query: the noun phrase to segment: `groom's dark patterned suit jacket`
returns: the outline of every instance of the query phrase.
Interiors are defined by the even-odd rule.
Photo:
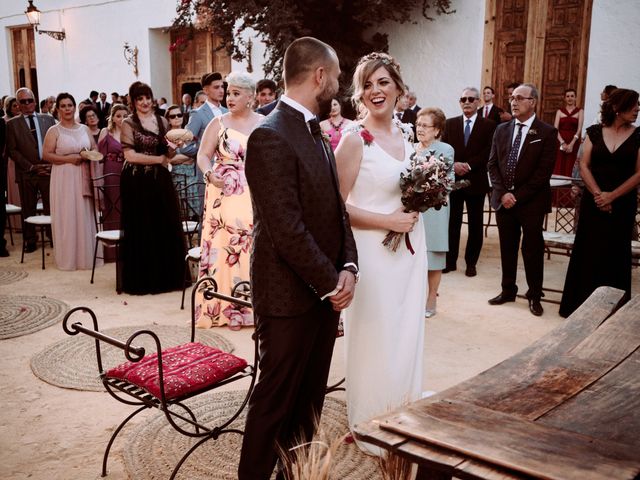
[[[257,315],[280,316],[299,315],[309,310],[336,287],[339,272],[346,263],[357,263],[357,252],[345,207],[339,192],[334,159],[330,148],[325,149],[330,157],[329,163],[321,154],[301,113],[283,102],[279,102],[275,109],[251,135],[248,142],[246,161],[246,174],[253,202],[254,218],[254,246],[251,262],[252,304]]]

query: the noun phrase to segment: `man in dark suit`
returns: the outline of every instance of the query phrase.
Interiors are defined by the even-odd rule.
[[[107,102],[107,96],[105,92],[101,92],[99,96],[99,100],[96,104],[97,110],[98,108],[99,126],[101,128],[105,128],[107,125],[107,121],[110,114],[111,103]]]
[[[55,124],[55,119],[50,115],[35,114],[35,99],[32,91],[26,88],[19,88],[15,94],[22,114],[12,118],[7,123],[7,153],[15,161],[16,179],[18,184],[24,219],[36,214],[38,192],[41,196],[45,215],[49,215],[49,188],[51,165],[42,161],[42,143],[49,128]],[[25,252],[29,253],[36,250],[36,234],[35,227],[31,224],[25,224],[23,233],[26,245]]]
[[[527,296],[530,310],[536,316],[542,315],[543,311],[540,301],[542,294],[544,253],[543,224],[545,214],[551,211],[551,200],[550,179],[553,171],[558,144],[557,131],[554,127],[536,118],[535,109],[538,99],[538,91],[533,84],[523,84],[514,89],[510,100],[514,120],[499,125],[495,133],[488,166],[493,187],[491,203],[496,212],[500,243],[502,274],[502,292],[488,301],[493,306],[515,301],[518,288],[516,282],[518,250],[522,234],[522,251],[528,288]]]
[[[417,114],[421,108],[417,103],[417,97],[415,92],[410,90],[407,94],[408,106],[408,108],[414,112],[417,116]]]
[[[446,267],[444,273],[456,270],[459,251],[460,235],[465,203],[467,209],[468,235],[465,253],[466,268],[465,274],[471,278],[477,274],[476,268],[483,242],[483,219],[485,198],[489,188],[486,166],[488,161],[495,124],[492,120],[482,118],[477,112],[479,101],[479,90],[473,87],[468,87],[463,90],[460,100],[463,115],[446,120],[443,142],[450,144],[455,150],[454,169],[456,180],[469,180],[469,186],[451,193],[450,198],[449,249],[446,256]]]
[[[329,108],[331,100],[337,93],[340,70],[337,55],[330,46],[311,37],[303,37],[291,43],[284,55],[285,92],[276,108],[249,137],[246,158],[246,174],[254,205],[254,242],[251,265],[252,298],[260,347],[260,376],[250,400],[238,474],[240,480],[269,480],[277,460],[277,447],[286,450],[296,444],[304,444],[312,439],[316,421],[321,414],[340,311],[348,306],[353,296],[357,273],[357,254],[347,214],[339,191],[334,157],[322,138],[317,116]],[[285,478],[280,470],[277,478]]]
[[[478,109],[478,114],[483,118],[487,118],[493,120],[497,124],[501,123],[501,116],[504,112],[504,110],[494,104],[493,102],[495,95],[494,89],[490,86],[485,86],[482,93],[483,99],[483,106]]]

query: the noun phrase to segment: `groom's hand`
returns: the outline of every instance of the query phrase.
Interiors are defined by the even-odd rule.
[[[353,273],[343,269],[339,274],[337,286],[336,287],[337,293],[329,298],[335,311],[340,311],[348,307],[351,302],[352,301],[355,289],[355,276]]]

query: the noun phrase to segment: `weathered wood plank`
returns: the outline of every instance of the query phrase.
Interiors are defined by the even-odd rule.
[[[355,425],[353,429],[353,433],[357,439],[375,444],[384,448],[391,449],[396,449],[398,446],[407,441],[406,437],[394,433],[380,428],[380,422],[376,419],[375,419],[368,422]]]
[[[487,480],[531,480],[530,476],[524,474],[520,474],[491,466],[476,460],[468,460],[458,466],[455,473],[455,477],[464,480],[474,480],[478,479]]]
[[[616,364],[636,350],[640,342],[640,294],[634,297],[591,334],[569,352],[570,355],[586,360],[598,359],[611,362]]]
[[[445,391],[422,401],[426,403],[444,398],[454,398],[505,413],[532,416],[540,415],[557,404],[559,400],[566,397],[565,393],[559,393],[559,397],[550,393],[536,401],[535,405],[523,410],[522,399],[531,397],[526,391],[533,384],[539,381],[540,377],[556,368],[558,359],[573,349],[596,330],[611,314],[619,305],[625,292],[609,287],[599,287],[576,311],[566,322],[515,355],[486,371]]]
[[[613,370],[576,396],[538,419],[537,423],[564,429],[591,436],[604,440],[635,446],[637,456],[640,460],[640,348],[633,353]]]
[[[612,445],[594,438],[560,430],[520,418],[457,401],[442,401],[425,405],[413,404],[388,416],[386,421],[381,422],[381,428],[405,435],[423,443],[453,450],[474,459],[541,479],[564,480],[592,480],[633,479],[640,470],[640,461],[637,451],[623,445]]]

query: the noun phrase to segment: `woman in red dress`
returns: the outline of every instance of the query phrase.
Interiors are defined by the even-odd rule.
[[[578,150],[581,142],[580,138],[584,120],[584,110],[576,106],[576,91],[573,89],[566,89],[564,95],[564,106],[556,111],[554,125],[558,130],[558,139],[560,143],[555,166],[553,174],[571,177]]]

